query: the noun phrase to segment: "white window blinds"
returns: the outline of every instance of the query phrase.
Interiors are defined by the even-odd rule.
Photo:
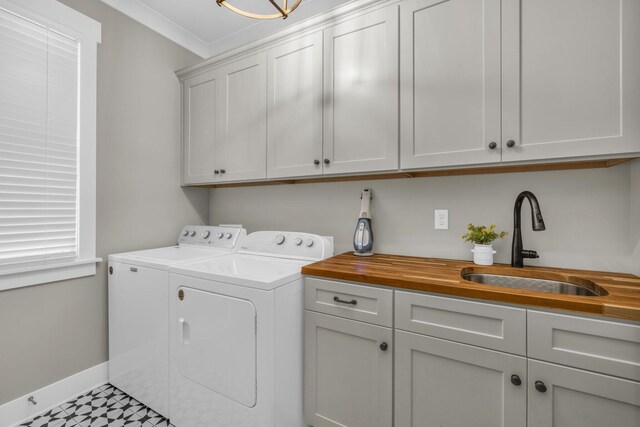
[[[0,271],[50,263],[64,262],[77,257],[78,239],[78,76],[79,44],[74,40],[0,8]]]

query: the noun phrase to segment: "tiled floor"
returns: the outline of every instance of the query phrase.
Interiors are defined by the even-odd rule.
[[[51,427],[99,427],[103,426],[116,427],[124,426],[131,427],[173,427],[165,418],[111,385],[107,384],[90,391],[21,425],[21,426],[36,427],[44,426]]]

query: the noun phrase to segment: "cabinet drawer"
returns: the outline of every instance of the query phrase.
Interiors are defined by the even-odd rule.
[[[449,340],[521,355],[526,355],[526,310],[489,304],[414,293],[396,291],[395,308],[395,328]]]
[[[311,310],[374,324],[391,327],[393,319],[392,313],[393,307],[393,291],[371,287],[305,277],[305,308]]]
[[[528,311],[528,356],[532,358],[580,368],[588,370],[640,381],[640,326],[593,319],[533,311]]]

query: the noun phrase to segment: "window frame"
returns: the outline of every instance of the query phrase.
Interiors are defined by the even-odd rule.
[[[101,41],[101,27],[100,23],[55,0],[0,0],[0,8],[33,21],[50,29],[75,39],[79,42],[78,149],[78,183],[77,198],[78,220],[77,242],[78,252],[75,260],[56,263],[44,263],[40,266],[18,267],[0,272],[0,291],[22,287],[94,275],[96,274],[96,263],[103,261],[96,257],[96,161],[97,99],[97,46]]]

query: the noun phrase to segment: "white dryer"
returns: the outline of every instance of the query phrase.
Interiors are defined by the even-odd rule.
[[[165,417],[169,415],[169,267],[234,253],[247,232],[242,227],[185,226],[180,234],[176,246],[109,255],[109,382]]]
[[[172,424],[178,427],[298,427],[306,425],[303,420],[303,295],[302,266],[333,255],[333,239],[304,233],[263,231],[249,234],[242,243],[238,253],[188,265],[170,268],[170,315],[171,381],[170,416]]]

